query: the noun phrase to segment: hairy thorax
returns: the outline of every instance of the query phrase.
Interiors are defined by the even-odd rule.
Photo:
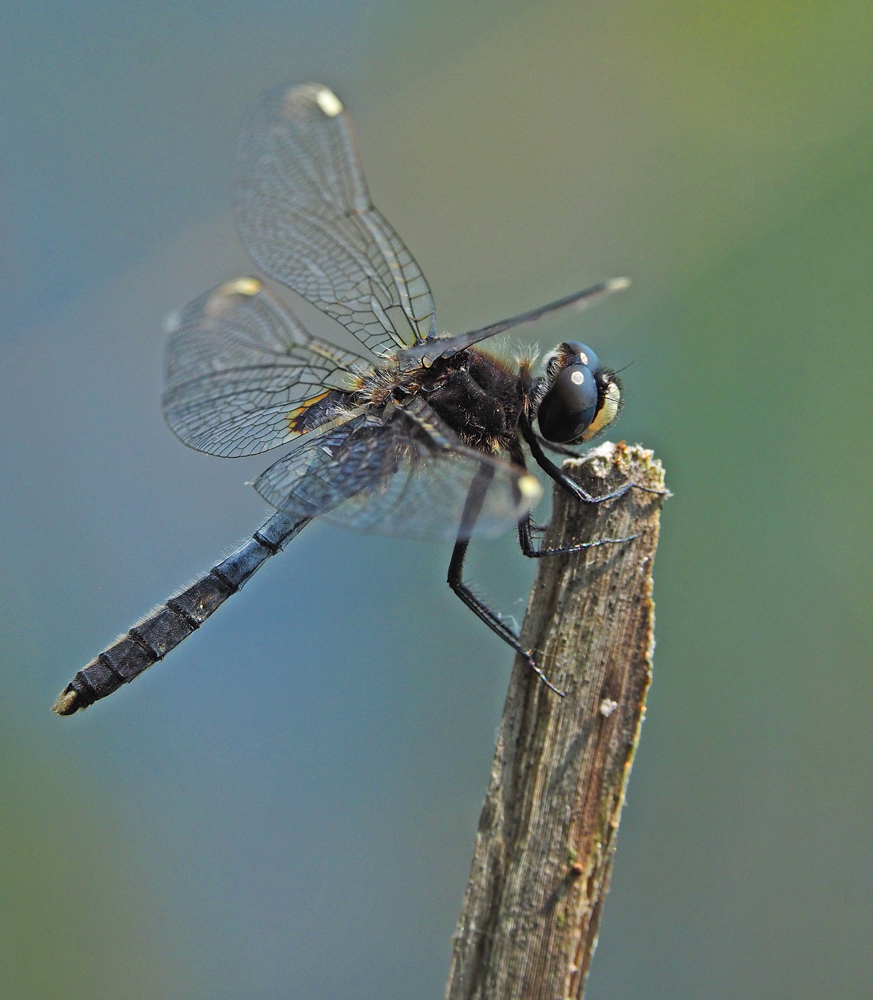
[[[529,388],[529,376],[512,371],[501,360],[469,348],[447,359],[438,359],[429,369],[421,366],[406,370],[393,369],[381,370],[363,380],[359,392],[374,406],[382,406],[397,388],[423,398],[468,446],[493,454],[508,449],[516,439],[519,420],[524,409]]]

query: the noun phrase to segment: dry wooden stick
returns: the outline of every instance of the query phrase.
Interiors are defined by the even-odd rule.
[[[470,878],[456,935],[446,1000],[562,1000],[582,997],[608,886],[622,804],[643,717],[654,646],[652,567],[658,536],[661,496],[633,489],[620,499],[593,506],[580,504],[556,488],[552,521],[544,542],[547,547],[639,534],[635,541],[541,559],[523,627],[523,643],[534,650],[548,678],[567,694],[563,699],[550,692],[520,657],[516,661],[502,720],[487,796],[480,820]],[[564,467],[589,493],[601,495],[628,480],[663,490],[663,467],[644,448],[606,443],[582,460],[569,460]]]

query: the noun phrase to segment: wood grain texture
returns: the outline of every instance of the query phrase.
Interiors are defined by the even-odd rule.
[[[584,506],[556,487],[553,518],[544,542],[547,547],[639,534],[633,541],[540,560],[522,634],[549,679],[567,694],[563,699],[548,691],[519,656],[516,661],[505,706],[487,795],[480,819],[472,868],[456,935],[446,1000],[559,1000],[582,997],[608,886],[622,805],[643,717],[654,649],[653,562],[657,543],[662,496],[634,489],[620,499]],[[601,495],[628,480],[663,490],[663,468],[645,448],[606,443],[581,460],[568,460],[563,467],[591,494]]]

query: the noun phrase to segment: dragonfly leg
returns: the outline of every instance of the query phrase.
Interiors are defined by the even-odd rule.
[[[591,504],[601,503],[605,501],[622,497],[633,488],[645,492],[664,495],[667,491],[652,488],[630,481],[603,495],[594,496],[583,489],[560,468],[553,463],[544,453],[528,420],[522,418],[521,425],[522,433],[536,462],[547,474],[551,478],[569,493],[581,502]]]
[[[535,661],[532,651],[523,647],[515,633],[505,624],[498,614],[489,608],[480,598],[476,596],[464,581],[462,576],[463,564],[469,542],[467,539],[459,539],[455,544],[448,572],[448,584],[454,592],[472,612],[498,636],[525,659],[530,667],[540,680],[552,691],[562,697],[565,693],[552,684]]]
[[[539,558],[547,556],[570,554],[590,548],[598,547],[604,545],[625,543],[638,538],[639,534],[613,539],[602,539],[591,542],[578,543],[567,546],[552,548],[537,547],[532,536],[532,530],[534,526],[528,513],[519,523],[518,528],[519,543],[524,555],[530,558]]]
[[[563,697],[564,693],[550,682],[534,659],[532,651],[523,647],[514,631],[470,589],[463,579],[463,566],[469,544],[469,535],[481,511],[493,471],[490,467],[482,466],[472,482],[462,517],[459,535],[454,547],[448,571],[447,581],[452,590],[474,614],[498,636],[525,659],[538,678],[552,691]]]
[[[548,450],[567,457],[578,458],[584,457],[584,452],[580,452],[570,447],[567,447],[556,443],[550,442],[539,434],[535,434],[536,438],[539,444]]]

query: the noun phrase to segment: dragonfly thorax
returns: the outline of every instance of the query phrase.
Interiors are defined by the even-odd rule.
[[[492,454],[508,450],[517,437],[517,430],[531,386],[529,377],[517,369],[513,371],[505,362],[478,350],[466,349],[448,358],[441,358],[429,367],[421,366],[404,373],[399,380],[402,388],[420,395],[467,446]]]

